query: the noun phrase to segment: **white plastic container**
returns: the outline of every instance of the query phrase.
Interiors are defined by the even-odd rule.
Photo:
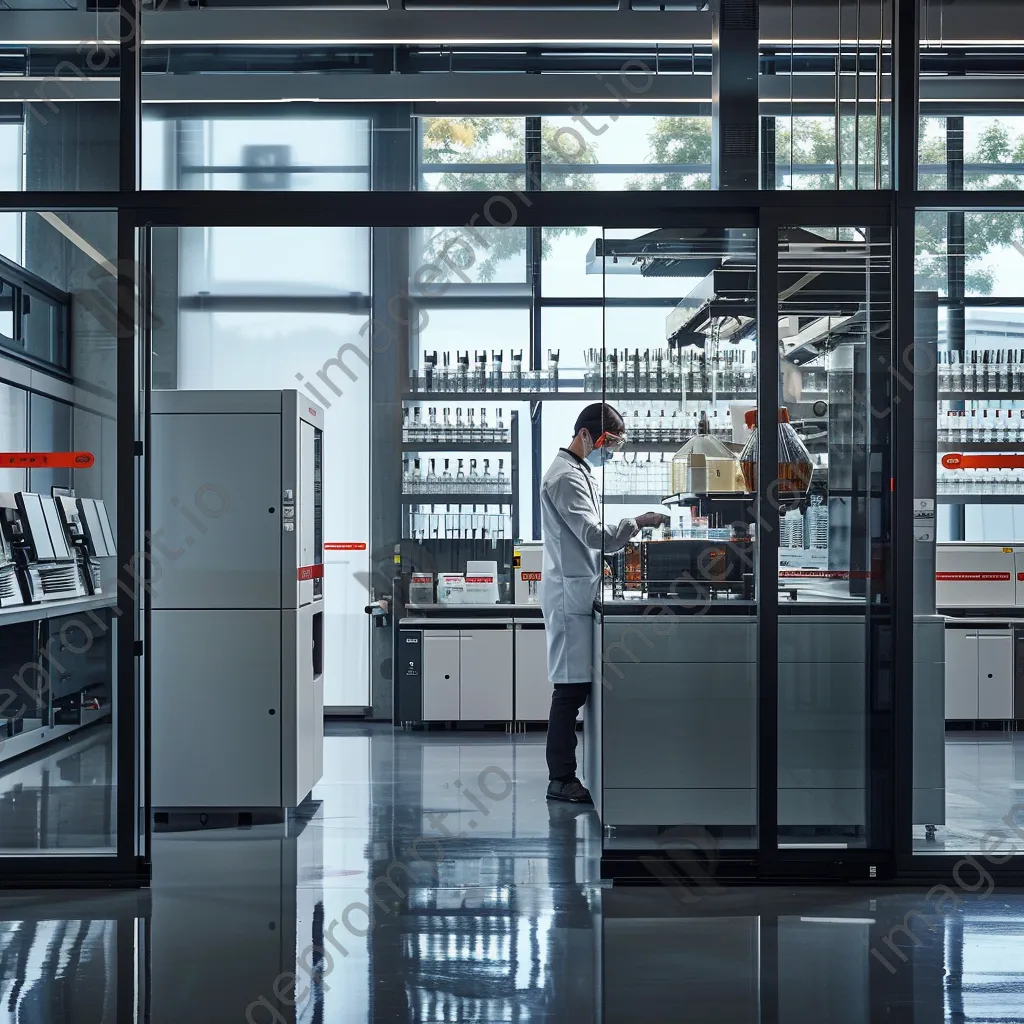
[[[438,575],[437,597],[439,603],[451,605],[466,604],[466,579],[464,574],[443,573]]]

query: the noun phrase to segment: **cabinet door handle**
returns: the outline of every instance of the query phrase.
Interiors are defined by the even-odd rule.
[[[993,674],[991,673],[989,673],[986,677],[990,679],[993,678]]]
[[[450,679],[450,675],[446,674],[444,678],[447,680]]]

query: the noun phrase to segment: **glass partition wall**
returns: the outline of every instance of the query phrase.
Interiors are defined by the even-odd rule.
[[[787,872],[840,859],[867,878],[891,845],[893,706],[890,548],[893,534],[890,383],[892,364],[890,231],[883,218],[856,225],[772,223],[754,227],[682,227],[647,230],[605,229],[588,250],[588,265],[603,278],[603,344],[584,350],[583,371],[598,398],[615,408],[626,423],[625,449],[597,471],[606,528],[605,579],[596,606],[595,684],[585,731],[586,767],[605,827],[605,868],[618,878],[659,870]],[[621,307],[659,302],[660,316],[622,318]],[[653,510],[665,520],[632,536],[629,520]]]
[[[666,535],[643,536],[608,559],[598,663],[612,685],[597,690],[636,731],[652,771],[610,751],[608,790],[625,816],[608,836],[608,865],[675,845],[723,872],[882,875],[893,868],[950,871],[957,849],[988,841],[976,822],[958,833],[952,810],[997,777],[998,802],[1015,798],[1016,628],[999,599],[995,628],[975,608],[951,649],[944,615],[975,600],[941,589],[965,571],[1015,584],[1017,568],[945,565],[947,540],[1014,548],[1014,465],[954,465],[946,456],[1016,456],[1016,326],[1021,160],[1016,89],[1022,42],[1006,40],[1015,6],[878,0],[832,5],[759,3],[715,37],[710,11],[587,12],[585,49],[559,36],[547,10],[530,12],[538,45],[515,45],[516,22],[497,11],[473,44],[418,44],[387,23],[346,11],[329,50],[266,10],[250,12],[202,46],[176,4],[145,11],[145,45],[117,47],[136,32],[129,0],[121,12],[91,12],[88,41],[62,11],[32,13],[54,22],[43,34],[18,12],[2,12],[12,49],[0,113],[0,350],[15,353],[2,420],[11,452],[62,436],[87,424],[120,555],[113,642],[117,793],[111,856],[122,879],[144,864],[146,720],[146,586],[159,587],[146,525],[147,391],[210,380],[276,382],[284,347],[330,362],[331,344],[370,344],[367,386],[337,422],[366,402],[371,425],[369,560],[341,570],[386,594],[397,554],[422,549],[435,527],[422,501],[404,501],[403,461],[424,443],[403,433],[402,412],[431,414],[418,389],[425,356],[456,376],[467,349],[521,353],[522,390],[487,407],[495,522],[515,536],[541,540],[534,496],[543,470],[585,402],[605,396],[627,419],[628,444],[600,480],[607,521],[657,508],[670,517]],[[378,719],[392,714],[393,650],[381,628],[371,631],[366,699]],[[47,334],[54,289],[72,296],[71,335]],[[43,228],[59,235],[40,264],[23,262]],[[5,483],[4,489],[62,486],[57,471]],[[139,268],[139,235],[162,269],[150,279]],[[936,740],[936,706],[963,726]],[[68,203],[108,222],[95,238]],[[103,401],[115,403],[115,422],[89,419]],[[435,407],[459,423],[457,391]],[[39,372],[72,390],[41,394]],[[967,672],[966,706],[947,683]],[[691,700],[674,733],[670,703]],[[669,592],[685,551],[683,594]],[[584,731],[591,771],[600,737]],[[230,11],[202,15],[221,32]],[[999,695],[984,689],[989,672],[1004,681]],[[979,786],[952,785],[963,769]],[[935,378],[924,364],[940,348]]]

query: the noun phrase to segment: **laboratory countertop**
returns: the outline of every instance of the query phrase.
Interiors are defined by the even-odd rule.
[[[947,621],[966,621],[973,625],[998,624],[1016,624],[1024,622],[1024,607],[1018,608],[976,608],[942,607],[938,609],[938,614],[945,617]]]
[[[542,612],[539,604],[410,604],[406,606],[406,615],[400,621],[429,619],[433,620],[442,619],[524,619],[531,618],[542,619]]]
[[[0,610],[0,628],[7,625],[44,620],[117,605],[117,596],[108,594],[16,606]]]
[[[607,599],[595,602],[595,614],[609,617],[650,615],[661,609],[670,614],[685,615],[735,616],[756,618],[758,609],[757,602],[742,599],[718,598],[708,601],[691,601],[676,599],[651,599]],[[858,602],[786,601],[780,600],[778,608],[780,616],[833,616],[864,617],[865,604]]]

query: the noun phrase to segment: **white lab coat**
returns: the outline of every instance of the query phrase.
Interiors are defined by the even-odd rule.
[[[635,519],[624,519],[616,525],[605,525],[602,520],[598,489],[590,466],[566,450],[561,450],[545,476],[540,490],[544,552],[543,571],[540,586],[540,600],[545,622],[549,678],[554,684],[593,682],[594,603],[599,594],[603,572],[602,554],[620,551],[638,530]]]

